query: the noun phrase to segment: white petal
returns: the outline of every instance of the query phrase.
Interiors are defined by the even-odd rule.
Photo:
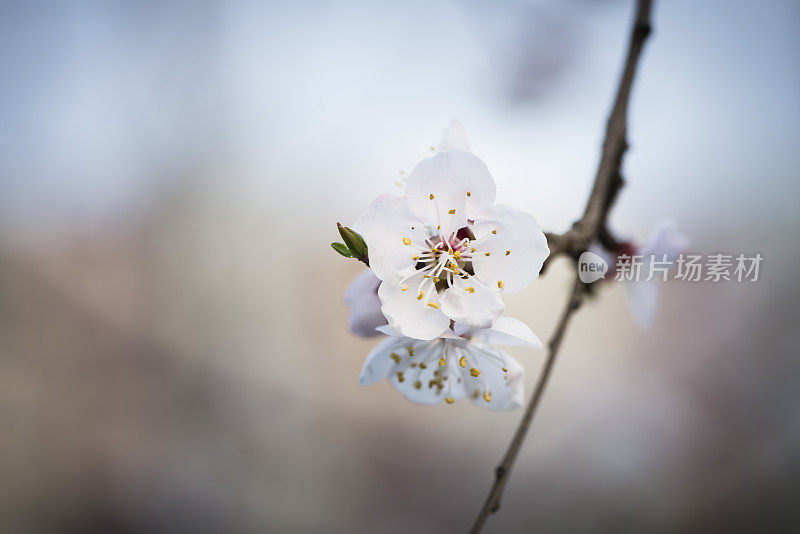
[[[397,337],[404,337],[392,327],[387,324],[376,327],[375,330],[380,333],[390,336]]]
[[[660,262],[663,255],[667,253],[668,261],[674,262],[680,254],[688,249],[690,245],[690,240],[686,235],[677,230],[677,225],[674,220],[668,219],[659,222],[651,233],[647,241],[641,249],[639,253],[646,256],[657,255]]]
[[[402,335],[413,338],[426,340],[438,337],[444,333],[449,327],[449,319],[441,310],[440,297],[431,284],[426,278],[423,288],[424,296],[420,300],[420,292],[418,288],[423,279],[424,274],[420,273],[411,277],[401,284],[400,279],[396,278],[384,281],[379,288],[378,294],[382,304],[382,311],[392,328]],[[403,287],[407,288],[404,292]]]
[[[525,345],[540,349],[543,348],[542,342],[525,323],[510,317],[499,317],[491,328],[476,331],[473,335],[480,339],[482,343],[490,345]]]
[[[359,273],[348,286],[344,294],[344,299],[349,307],[349,329],[353,334],[363,337],[373,337],[379,335],[375,328],[386,324],[386,319],[381,311],[381,303],[377,294],[378,288],[381,282],[371,270],[367,269]]]
[[[404,345],[407,344],[408,340],[396,337],[388,337],[378,344],[368,355],[363,366],[358,381],[360,385],[368,385],[387,378],[392,371],[395,363],[391,356],[392,352],[402,353]]]
[[[417,244],[424,246],[426,235],[423,223],[409,210],[405,199],[392,195],[382,195],[374,200],[361,216],[354,226],[356,231],[362,235],[368,247],[370,267],[379,279],[385,280],[398,274],[413,271],[416,261],[411,258],[418,253]]]
[[[456,322],[453,327],[453,330],[456,335],[469,339],[473,336],[475,332],[481,330],[472,326],[471,326]]]
[[[419,218],[435,227],[441,225],[441,233],[446,237],[466,225],[467,221],[486,211],[494,202],[496,189],[494,182],[484,162],[466,151],[454,149],[423,160],[413,169],[407,181],[406,194],[409,208]]]
[[[459,277],[453,276],[453,285],[446,290],[441,302],[441,309],[450,319],[469,326],[484,328],[491,326],[505,308],[501,298],[499,292],[486,286],[473,276],[464,281]]]
[[[452,119],[445,130],[442,138],[437,149],[441,152],[456,149],[458,149],[471,152],[466,132],[462,125],[457,120]]]
[[[456,334],[453,330],[447,329],[438,337],[441,339],[445,339],[452,340],[458,344],[465,344],[468,340]],[[389,336],[400,337],[405,337],[389,325],[385,324],[386,325],[379,326],[374,329],[378,332]]]
[[[477,249],[472,258],[473,268],[476,276],[483,282],[494,288],[501,284],[503,293],[515,293],[521,291],[536,279],[549,252],[545,235],[534,218],[526,212],[502,205],[492,206],[487,215],[476,220],[473,229],[476,239],[474,245]]]
[[[659,282],[654,279],[649,281],[629,282],[625,284],[627,299],[633,316],[640,327],[647,329],[651,328],[654,323],[655,319],[658,301]]]
[[[400,370],[402,374],[398,376],[397,371],[390,373],[389,380],[392,386],[413,402],[429,405],[442,403],[448,397],[454,401],[462,398],[466,395],[463,385],[463,379],[458,371],[459,348],[451,340],[415,341],[413,346],[414,352],[414,357],[407,358],[408,353],[400,354],[401,364],[408,366]],[[440,366],[439,359],[445,357],[445,366]],[[419,366],[420,361],[425,363],[425,369]],[[439,379],[441,375],[448,376],[447,380]]]
[[[462,337],[453,331],[453,330],[447,329],[440,337],[444,339],[448,339],[451,343],[455,343],[457,345],[461,345],[466,344],[468,340]]]
[[[502,350],[492,347],[470,343],[464,348],[469,354],[469,361],[463,373],[466,389],[469,397],[475,405],[497,411],[514,409],[522,405],[524,401],[524,387],[525,371],[523,366],[516,360]],[[478,377],[473,377],[469,371],[473,365],[481,371]],[[488,391],[491,396],[491,401],[486,401],[484,394]],[[502,367],[506,368],[507,372],[503,371]]]

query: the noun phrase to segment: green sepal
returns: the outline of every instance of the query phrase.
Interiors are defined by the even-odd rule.
[[[345,244],[349,249],[353,258],[364,259],[368,257],[368,248],[363,238],[356,232],[350,228],[337,223],[338,230]]]
[[[354,257],[352,253],[346,245],[342,243],[334,242],[330,244],[334,250],[343,256],[350,258]]]

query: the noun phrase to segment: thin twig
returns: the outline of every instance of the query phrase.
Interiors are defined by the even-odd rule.
[[[607,122],[602,151],[592,190],[581,218],[565,234],[547,234],[548,242],[551,252],[545,263],[545,267],[558,256],[566,254],[575,258],[588,248],[592,241],[598,237],[607,247],[616,244],[608,230],[607,223],[608,213],[624,183],[621,170],[623,156],[628,147],[627,138],[627,111],[634,77],[643,46],[651,31],[650,15],[652,4],[652,0],[639,0],[631,34],[624,67],[612,109]]]
[[[575,258],[587,249],[593,240],[598,239],[606,246],[613,249],[616,242],[607,225],[608,214],[624,182],[621,173],[622,160],[627,147],[627,111],[633,79],[644,43],[651,31],[650,20],[652,0],[638,0],[636,12],[625,63],[612,110],[607,123],[601,158],[595,178],[594,184],[583,215],[566,234],[546,234],[551,251],[549,260],[564,253]],[[494,483],[471,529],[472,534],[480,532],[490,515],[497,511],[512,469],[531,424],[550,376],[570,319],[580,307],[586,294],[586,287],[576,275],[574,285],[570,296],[549,342],[549,351],[533,393],[515,433],[500,464],[496,469]]]
[[[585,287],[576,276],[575,282],[569,299],[562,313],[555,331],[550,340],[548,347],[548,354],[540,374],[533,394],[526,408],[525,412],[500,464],[495,471],[495,478],[493,486],[471,530],[472,533],[480,532],[489,516],[498,510],[503,492],[515,460],[523,443],[546,386],[568,324],[571,318],[581,305],[585,294]]]

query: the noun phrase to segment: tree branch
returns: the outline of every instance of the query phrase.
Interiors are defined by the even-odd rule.
[[[627,110],[634,77],[643,46],[651,31],[650,15],[652,4],[652,0],[638,0],[636,13],[632,29],[624,67],[617,91],[612,110],[607,121],[602,151],[592,190],[581,218],[565,234],[547,234],[548,241],[551,251],[543,269],[555,258],[565,254],[576,258],[587,249],[594,239],[600,239],[607,248],[613,250],[617,244],[607,227],[608,213],[624,183],[621,171],[623,156],[628,147],[627,138]]]
[[[515,460],[523,443],[546,386],[568,324],[575,312],[579,309],[585,295],[585,285],[576,277],[571,294],[548,345],[548,354],[539,377],[533,394],[528,404],[518,427],[510,443],[500,464],[496,467],[494,483],[486,500],[471,530],[472,534],[480,532],[489,516],[498,510],[503,491],[508,480]]]
[[[627,110],[634,77],[644,43],[651,31],[650,18],[652,0],[638,0],[625,63],[612,110],[607,122],[604,143],[592,190],[582,217],[565,234],[546,234],[551,252],[544,267],[555,257],[565,254],[575,259],[597,238],[607,248],[614,250],[619,245],[607,227],[608,214],[624,182],[621,172],[623,156],[628,147],[627,140]],[[586,286],[581,282],[576,273],[573,289],[549,342],[548,354],[528,405],[501,462],[496,468],[494,483],[470,531],[475,534],[481,531],[489,516],[499,509],[503,493],[512,469],[531,424],[550,376],[570,319],[583,303],[586,293]]]

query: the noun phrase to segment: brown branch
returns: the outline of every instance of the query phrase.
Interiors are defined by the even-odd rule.
[[[644,43],[651,30],[650,21],[652,0],[638,0],[637,8],[624,67],[612,110],[607,123],[602,152],[593,187],[583,215],[566,234],[546,234],[551,251],[548,261],[564,253],[576,259],[596,238],[605,246],[613,250],[617,243],[607,226],[608,213],[624,183],[621,173],[622,160],[627,147],[627,111],[633,79]],[[494,483],[471,529],[472,534],[480,532],[490,515],[499,509],[503,493],[512,469],[531,424],[550,376],[570,319],[580,307],[586,294],[586,286],[581,282],[576,273],[573,289],[550,340],[548,354],[533,392],[517,429],[500,464],[496,467]]]
[[[604,141],[601,155],[592,190],[581,218],[564,234],[547,234],[548,241],[551,251],[543,269],[554,259],[561,255],[568,255],[576,258],[589,247],[593,240],[598,239],[608,248],[612,250],[618,245],[607,227],[608,213],[624,183],[621,170],[623,156],[628,147],[627,138],[627,112],[634,76],[644,44],[651,31],[650,15],[652,4],[652,0],[639,0],[630,39],[625,63],[612,110],[607,121]]]
[[[571,294],[548,345],[548,354],[539,377],[533,394],[528,404],[518,427],[506,451],[502,461],[495,470],[495,480],[490,492],[471,530],[472,534],[480,532],[489,516],[498,510],[503,491],[507,483],[516,458],[523,443],[546,386],[568,324],[571,318],[581,305],[585,294],[585,285],[576,277]]]

